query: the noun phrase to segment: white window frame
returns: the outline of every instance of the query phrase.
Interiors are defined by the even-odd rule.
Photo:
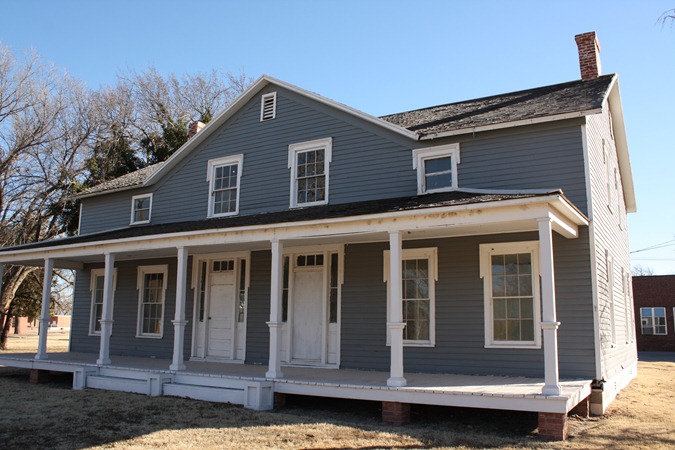
[[[90,313],[89,336],[101,336],[101,330],[96,331],[95,328],[96,322],[102,319],[97,319],[95,315],[95,285],[96,277],[100,277],[104,278],[105,273],[105,269],[92,269],[90,272],[90,294],[91,300],[90,309]],[[113,275],[113,295],[111,299],[112,305],[110,306],[114,306],[114,298],[116,289],[117,277],[117,268],[114,268]],[[111,307],[111,316],[115,308]]]
[[[541,349],[541,298],[539,264],[539,241],[524,241],[517,242],[481,244],[479,248],[480,256],[480,275],[483,279],[485,331],[485,348],[508,348]],[[494,341],[492,293],[492,276],[491,259],[492,255],[520,254],[523,253],[531,253],[533,307],[534,340],[530,341]]]
[[[132,225],[145,224],[150,223],[151,219],[153,198],[153,193],[148,193],[146,194],[141,194],[132,196],[131,214],[130,223]],[[136,200],[144,198],[150,198],[150,203],[148,211],[148,220],[143,220],[135,221],[135,213],[136,212],[135,205]]]
[[[241,180],[243,169],[244,154],[240,154],[230,156],[214,159],[208,161],[207,176],[207,181],[209,184],[208,211],[207,218],[231,216],[239,214],[241,186]],[[236,202],[234,211],[216,214],[214,213],[215,201],[214,189],[215,175],[215,170],[220,167],[234,165],[235,163],[237,166],[237,173]]]
[[[168,265],[149,265],[145,266],[138,266],[137,273],[138,306],[137,317],[137,329],[136,338],[152,338],[161,339],[163,336],[164,317],[166,309],[166,293],[168,282]],[[143,333],[142,329],[143,325],[143,295],[145,274],[162,273],[163,275],[162,298],[162,309],[160,321],[160,333]]]
[[[276,91],[271,93],[265,94],[261,96],[260,119],[261,122],[276,119],[276,104],[277,106]],[[272,98],[273,106],[272,113],[272,117],[264,118],[265,103],[268,98]]]
[[[607,288],[610,318],[610,332],[611,344],[614,348],[617,342],[616,337],[616,304],[615,281],[615,276],[614,274],[615,270],[613,257],[610,255],[609,250],[606,250],[606,266]]]
[[[446,192],[458,189],[458,175],[457,166],[460,162],[460,154],[459,143],[445,145],[429,148],[413,149],[413,169],[417,171],[417,189],[418,195],[439,192]],[[451,157],[451,164],[452,186],[436,189],[426,189],[425,184],[425,161],[433,159],[444,158]]]
[[[428,265],[429,275],[429,296],[430,300],[429,313],[429,340],[403,340],[403,346],[410,347],[435,347],[435,305],[436,295],[435,286],[438,279],[438,259],[436,246],[425,248],[403,249],[401,254],[402,261],[413,259],[427,259],[429,263]],[[383,275],[383,280],[387,286],[387,321],[390,322],[391,283],[389,283],[390,271],[390,250],[384,250],[383,255],[384,268]],[[388,329],[387,331],[386,342],[387,347],[391,345],[391,337]]]
[[[327,204],[329,200],[329,170],[332,159],[332,137],[299,143],[289,144],[288,163],[288,167],[291,171],[290,196],[290,207],[295,208]],[[297,176],[297,155],[304,152],[324,149],[324,159],[325,195],[324,200],[312,202],[300,203],[297,202],[298,183]]]
[[[667,311],[666,307],[641,307],[640,310],[641,335],[648,336],[664,336],[668,335],[667,324]],[[665,333],[656,333],[656,326],[654,310],[663,308],[664,314],[664,321]],[[642,322],[644,319],[642,312],[643,309],[650,309],[651,313],[650,317],[652,322],[652,326],[653,332],[652,334],[644,334],[644,328]],[[675,314],[675,307],[674,312]]]

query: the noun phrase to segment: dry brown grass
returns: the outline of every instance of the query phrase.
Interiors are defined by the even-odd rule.
[[[404,428],[381,425],[377,403],[291,397],[287,407],[279,412],[257,412],[230,405],[165,397],[153,398],[138,395],[94,390],[71,391],[69,375],[58,375],[48,384],[29,386],[25,369],[0,368],[0,445],[3,449],[20,448],[188,448],[289,449],[308,448],[323,449],[436,448],[470,449],[481,448],[519,449],[528,448],[578,449],[627,448],[675,448],[675,420],[672,412],[675,401],[675,389],[672,382],[675,371],[675,362],[640,363],[639,376],[617,399],[604,417],[585,419],[571,418],[571,437],[567,442],[549,443],[538,441],[536,434],[536,414],[449,408],[417,407],[413,409],[413,422]],[[10,343],[10,351],[34,351],[37,345],[14,337]],[[49,341],[50,351],[64,350],[64,341],[55,331]]]

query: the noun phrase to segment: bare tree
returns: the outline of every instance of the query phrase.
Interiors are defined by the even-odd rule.
[[[95,110],[91,106],[88,91],[71,77],[42,62],[37,54],[31,53],[22,61],[17,61],[7,48],[0,46],[0,246],[16,245],[51,238],[62,233],[63,227],[60,218],[71,188],[83,174],[84,165],[92,134],[97,127]],[[7,323],[11,318],[12,302],[22,284],[39,268],[10,265],[4,268],[0,301],[0,328],[4,331],[0,336],[0,348],[5,347]]]
[[[671,26],[672,28],[672,24],[675,20],[675,9],[671,9],[666,11],[659,17],[658,22],[660,22],[663,27],[667,22],[671,22]]]
[[[633,276],[647,276],[654,275],[654,271],[652,268],[643,266],[641,264],[637,264],[632,266],[632,271],[631,271]]]

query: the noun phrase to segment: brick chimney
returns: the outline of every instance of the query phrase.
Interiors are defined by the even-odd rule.
[[[199,121],[195,121],[189,125],[188,134],[188,139],[190,139],[198,133],[206,124]]]
[[[581,77],[582,80],[589,80],[597,78],[601,75],[600,47],[595,32],[588,32],[582,34],[576,35],[575,38],[578,48]]]

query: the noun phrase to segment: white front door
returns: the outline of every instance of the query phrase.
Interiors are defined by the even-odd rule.
[[[207,357],[229,359],[233,359],[234,353],[235,323],[235,307],[236,289],[235,270],[219,272],[210,274],[209,293],[208,320],[207,345]]]
[[[307,269],[299,269],[295,272],[293,285],[292,330],[291,340],[292,350],[292,362],[312,364],[322,363],[324,343],[323,337],[324,333],[324,274],[323,267]]]

